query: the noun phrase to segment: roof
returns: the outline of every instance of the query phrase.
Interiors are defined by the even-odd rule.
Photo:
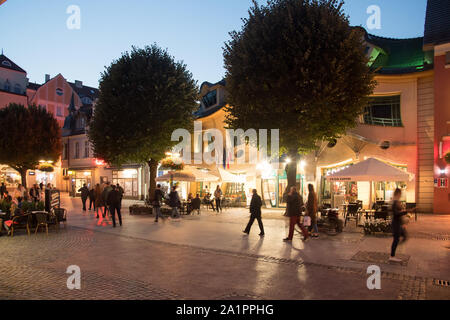
[[[215,83],[211,83],[206,81],[201,84],[200,89],[201,90],[204,86],[208,86],[206,87],[211,88],[217,85],[226,86],[226,81],[227,80],[223,79],[220,81]]]
[[[27,89],[28,89],[32,90],[37,91],[42,85],[35,83],[29,83],[27,87]]]
[[[418,72],[429,70],[433,68],[433,52],[424,52],[423,47],[423,37],[412,38],[408,39],[400,39],[386,38],[373,35],[366,33],[366,41],[376,47],[371,55],[374,60],[371,66],[379,74],[402,74]]]
[[[450,0],[428,0],[426,17],[424,38],[423,45],[426,47],[430,47],[446,43],[450,43]]]
[[[26,71],[20,67],[11,60],[4,55],[5,54],[0,54],[0,68],[3,68],[12,70],[27,74],[26,73]]]
[[[93,101],[97,99],[99,95],[99,90],[96,88],[91,87],[82,85],[81,89],[78,85],[77,87],[75,83],[68,82],[69,84],[72,88],[78,95],[81,99],[85,97],[89,97]]]
[[[194,115],[195,118],[203,118],[213,114],[220,110],[227,105],[225,104],[219,104],[215,106],[210,108],[204,109],[200,107],[199,110],[195,111],[193,115]]]

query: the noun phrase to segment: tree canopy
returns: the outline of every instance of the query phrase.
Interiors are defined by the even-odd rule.
[[[351,28],[342,8],[343,2],[336,0],[271,0],[263,7],[255,1],[249,11],[249,17],[243,20],[242,30],[230,33],[232,39],[226,43],[224,49],[224,58],[229,102],[227,124],[232,128],[280,129],[280,148],[294,160],[299,159],[298,155],[313,150],[318,141],[332,139],[344,134],[350,127],[354,126],[365,105],[367,97],[372,93],[374,86],[373,76],[368,65],[368,59],[365,54],[364,37],[362,28]],[[294,185],[296,172],[291,172],[289,185]]]
[[[172,132],[176,129],[181,128],[190,129],[193,124],[192,114],[197,105],[197,84],[184,63],[175,61],[167,51],[160,48],[155,44],[142,49],[134,47],[112,63],[102,75],[100,83],[100,93],[88,134],[93,146],[95,156],[104,160],[108,163],[120,166],[127,163],[148,163],[150,167],[150,187],[154,190],[158,161],[164,158],[165,153],[175,144],[171,140]]]
[[[55,118],[44,109],[33,105],[28,107],[18,104],[13,103],[0,110],[0,127],[3,133],[0,137],[0,163],[6,164],[20,173],[22,178],[22,183],[26,188],[26,176],[27,170],[33,170],[38,166],[40,160],[51,161],[58,161],[61,153],[61,133],[59,125]]]

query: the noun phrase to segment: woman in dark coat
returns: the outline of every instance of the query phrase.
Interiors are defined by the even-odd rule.
[[[296,187],[291,187],[291,190],[287,198],[287,209],[286,214],[290,219],[290,223],[289,234],[288,238],[284,239],[285,242],[290,242],[293,238],[295,225],[297,224],[301,230],[303,234],[304,238],[303,240],[307,240],[309,236],[308,232],[304,226],[300,222],[301,210],[304,204],[302,196],[298,193]]]
[[[104,207],[104,203],[102,195],[102,191],[100,186],[101,185],[97,184],[94,191],[95,199],[95,209],[97,214],[96,218],[98,219],[99,217],[99,215],[98,210],[99,212],[99,209],[103,216],[104,214],[102,207]]]
[[[306,207],[306,215],[310,217],[311,221],[311,225],[313,229],[312,237],[319,237],[319,234],[317,224],[317,219],[318,203],[317,196],[314,190],[314,186],[310,183],[308,186],[308,199]]]

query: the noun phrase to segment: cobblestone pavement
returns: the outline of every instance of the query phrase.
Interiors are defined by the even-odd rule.
[[[335,237],[324,236],[319,240],[309,241],[303,244],[297,236],[292,245],[286,245],[280,241],[285,231],[284,221],[277,218],[266,220],[266,239],[255,236],[243,237],[239,233],[248,216],[242,212],[226,212],[219,217],[208,212],[200,217],[185,218],[180,222],[168,221],[156,225],[150,217],[132,217],[124,212],[124,227],[113,229],[108,219],[98,221],[90,214],[81,214],[78,202],[65,198],[64,205],[70,210],[69,228],[58,233],[51,230],[48,237],[44,234],[27,236],[23,232],[13,238],[0,237],[0,299],[130,299],[147,300],[192,299],[247,300],[282,299],[292,300],[301,299],[450,299],[450,289],[433,283],[435,279],[449,280],[448,272],[449,243],[445,240],[411,238],[411,247],[403,247],[400,254],[408,258],[406,265],[391,265],[386,262],[383,254],[390,245],[390,239],[382,238],[365,239],[360,233],[348,233]],[[382,290],[367,290],[367,267],[375,263],[381,267]],[[67,277],[66,270],[71,264],[81,267],[81,290],[69,290],[66,285]],[[427,273],[422,271],[432,264],[435,266]],[[433,230],[420,230],[434,236]],[[421,256],[421,261],[416,255],[429,251]]]

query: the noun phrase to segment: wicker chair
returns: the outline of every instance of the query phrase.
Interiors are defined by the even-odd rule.
[[[20,229],[24,229],[24,227],[27,231],[28,236],[30,236],[30,228],[33,222],[32,219],[32,215],[27,214],[29,215],[19,215],[12,218],[11,231],[11,237],[15,236],[14,235],[15,230]]]
[[[35,232],[36,235],[40,227],[45,227],[46,233],[48,237],[48,217],[47,213],[43,212],[39,212],[34,214],[36,218],[37,224]]]

